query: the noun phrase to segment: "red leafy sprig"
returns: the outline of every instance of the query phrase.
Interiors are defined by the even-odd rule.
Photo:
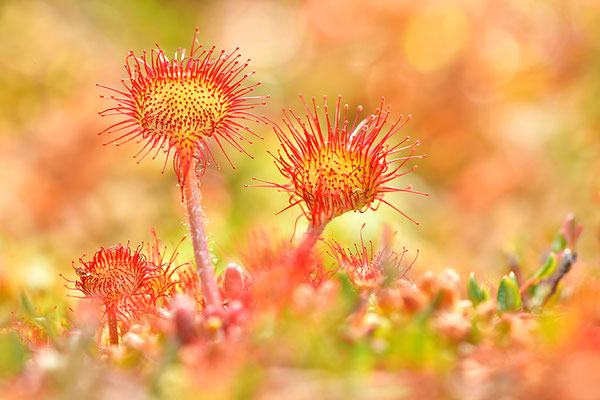
[[[134,320],[138,319],[145,314],[160,314],[160,307],[159,300],[169,295],[171,273],[169,264],[158,265],[148,260],[142,252],[142,245],[133,251],[129,246],[118,245],[107,248],[100,248],[88,262],[81,257],[77,266],[73,262],[73,267],[79,278],[75,281],[66,279],[75,286],[67,288],[79,291],[84,295],[74,297],[99,300],[104,307],[104,314],[109,320],[113,316],[127,326]]]
[[[377,288],[387,283],[392,283],[397,280],[403,278],[410,269],[418,256],[418,251],[413,261],[407,267],[403,267],[403,259],[408,250],[404,249],[399,253],[389,250],[387,244],[384,249],[375,254],[373,243],[369,240],[369,246],[366,245],[362,235],[363,224],[361,230],[360,237],[361,239],[360,248],[356,243],[353,250],[349,248],[345,249],[337,241],[333,240],[327,242],[330,248],[330,255],[336,258],[338,264],[341,270],[345,271],[355,287],[368,290]]]

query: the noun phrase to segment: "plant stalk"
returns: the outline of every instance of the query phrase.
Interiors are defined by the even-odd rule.
[[[308,261],[312,250],[319,239],[325,228],[326,224],[316,226],[310,225],[304,234],[301,240],[300,244],[297,249],[294,260],[294,268],[297,273],[304,273],[306,270]]]
[[[201,196],[199,180],[196,174],[196,166],[195,162],[189,169],[184,181],[183,193],[194,251],[194,255],[198,273],[200,279],[202,291],[206,301],[206,306],[209,311],[216,311],[222,309],[222,303],[212,262],[205,228],[203,211],[201,205]]]
[[[110,345],[114,345],[118,346],[119,344],[118,328],[117,321],[116,311],[114,307],[115,306],[111,306],[107,309],[108,325],[109,337]]]

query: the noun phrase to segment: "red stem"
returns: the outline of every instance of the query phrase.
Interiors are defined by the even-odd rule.
[[[194,249],[194,255],[201,284],[202,292],[206,300],[206,306],[209,311],[216,311],[222,309],[222,304],[215,274],[211,259],[204,222],[204,216],[201,204],[201,197],[199,181],[195,171],[197,166],[194,163],[189,170],[185,178],[183,190],[184,198],[190,229],[191,237]]]
[[[324,222],[324,224],[317,226],[310,225],[304,234],[300,243],[296,251],[294,262],[294,267],[298,274],[302,273],[302,276],[306,270],[308,260],[312,251],[312,250],[323,232],[326,225]]]
[[[112,307],[107,308],[108,325],[109,337],[110,345],[114,345],[119,346],[119,341],[117,321],[116,310]]]

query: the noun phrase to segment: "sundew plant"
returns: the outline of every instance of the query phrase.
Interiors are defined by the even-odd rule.
[[[187,213],[201,293],[195,295],[201,299],[198,318],[211,318],[219,327],[219,338],[236,319],[227,315],[231,308],[224,288],[229,287],[230,267],[223,277],[223,288],[219,287],[209,249],[202,208],[199,182],[207,165],[214,163],[211,147],[216,146],[224,151],[222,143],[226,143],[241,151],[239,140],[247,140],[242,131],[258,137],[244,122],[270,123],[282,147],[273,158],[286,184],[270,183],[266,185],[289,193],[291,206],[299,204],[309,223],[309,227],[298,246],[290,246],[282,256],[280,280],[272,277],[271,285],[283,285],[290,294],[296,286],[309,279],[315,267],[324,268],[310,256],[328,221],[349,211],[363,212],[384,203],[404,214],[384,199],[385,192],[414,192],[411,187],[401,188],[390,186],[390,182],[416,169],[404,168],[407,162],[423,156],[415,154],[419,142],[409,143],[409,136],[393,141],[403,124],[403,116],[389,122],[391,110],[382,103],[373,114],[359,120],[360,106],[352,123],[348,121],[349,105],[343,105],[340,95],[331,116],[325,98],[320,108],[313,98],[311,109],[305,104],[307,122],[287,112],[279,125],[256,115],[255,106],[265,105],[266,96],[248,96],[259,84],[244,85],[251,73],[244,73],[249,61],[240,62],[240,54],[203,49],[197,44],[197,29],[188,57],[181,48],[170,61],[160,47],[138,57],[130,52],[125,67],[130,79],[123,82],[124,90],[101,86],[113,93],[104,97],[118,104],[99,113],[122,118],[100,134],[118,135],[108,143],[118,144],[133,141],[142,148],[134,157],[165,153],[165,165],[171,153]],[[189,291],[175,273],[166,275],[160,266],[145,260],[139,248],[130,258],[131,249],[118,247],[99,251],[88,264],[82,260],[75,270],[81,280],[75,282],[75,287],[87,296],[100,300],[107,318],[110,344],[119,345],[117,330],[123,333],[130,322],[126,316],[138,317],[138,313],[127,310],[126,301],[136,304],[135,297],[149,298],[154,306],[147,309],[147,314],[161,314],[155,297],[174,297],[177,292],[165,293],[168,287],[182,286],[182,294]],[[241,266],[236,269],[239,289],[252,299],[252,275]],[[252,302],[245,302],[243,312],[250,317],[255,312]],[[152,281],[162,276],[162,284],[146,284],[146,279]],[[156,269],[157,273],[139,272],[140,268]],[[121,318],[121,329],[117,328],[118,314]],[[288,301],[283,298],[273,300],[282,303]],[[159,286],[158,296],[151,292]],[[318,120],[321,113],[325,123]]]
[[[0,327],[0,397],[8,399],[102,398],[229,399],[313,398],[334,399],[599,399],[600,335],[597,271],[580,268],[577,258],[584,226],[570,213],[554,216],[554,234],[535,252],[542,255],[539,263],[520,261],[513,253],[485,274],[439,254],[444,265],[428,265],[421,261],[433,247],[410,248],[405,237],[437,237],[440,242],[456,242],[450,223],[434,231],[427,204],[437,195],[436,178],[422,179],[419,168],[452,148],[436,149],[441,140],[413,139],[410,124],[435,116],[403,113],[411,98],[398,104],[383,91],[361,101],[340,87],[338,97],[306,92],[289,105],[281,94],[271,97],[259,82],[270,75],[244,56],[244,48],[224,49],[205,42],[201,30],[196,29],[189,47],[174,51],[160,47],[125,54],[124,80],[97,83],[105,109],[97,110],[102,131],[85,132],[103,139],[102,157],[127,149],[135,154],[120,171],[133,170],[138,162],[161,164],[154,172],[172,178],[173,204],[163,204],[148,194],[134,199],[134,204],[181,208],[187,233],[177,244],[164,239],[149,220],[144,244],[119,236],[109,243],[99,243],[92,254],[73,253],[70,271],[59,274],[65,295],[48,296],[51,306],[24,291],[13,296],[17,305]],[[287,224],[277,232],[261,225],[229,232],[237,249],[224,251],[214,232],[206,202],[211,200],[210,184],[218,169],[225,170],[243,190],[264,193],[284,206],[271,211]],[[241,167],[253,170],[242,175],[231,152],[242,153]],[[468,184],[485,186],[473,172]],[[397,218],[373,218],[384,210]],[[499,182],[502,174],[490,173],[486,179]],[[267,152],[254,144],[266,139]],[[449,196],[440,201],[457,202]]]

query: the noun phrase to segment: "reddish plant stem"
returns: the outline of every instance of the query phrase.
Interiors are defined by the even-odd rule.
[[[215,274],[211,259],[205,227],[203,211],[201,207],[201,195],[198,177],[197,178],[195,164],[189,170],[185,178],[183,190],[184,198],[194,251],[194,255],[201,284],[202,292],[206,301],[206,306],[209,311],[216,311],[222,309],[222,304]]]
[[[314,226],[310,225],[304,234],[298,247],[295,254],[294,263],[294,267],[297,274],[301,274],[303,275],[307,268],[307,263],[311,254],[312,250],[319,239],[324,230],[326,223],[321,224],[323,225]]]
[[[110,306],[107,310],[108,324],[109,337],[110,345],[114,345],[119,346],[119,341],[117,321],[116,311],[114,307]]]

